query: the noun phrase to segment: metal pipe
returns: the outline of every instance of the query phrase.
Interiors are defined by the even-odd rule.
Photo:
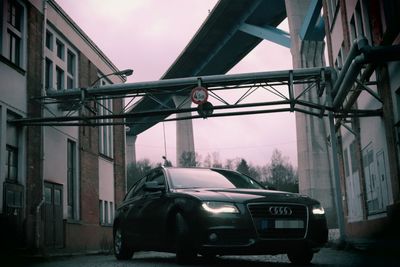
[[[339,239],[342,244],[346,239],[345,225],[345,221],[343,209],[342,197],[342,193],[340,179],[339,163],[338,154],[338,141],[335,129],[334,120],[334,115],[332,111],[328,111],[328,117],[329,129],[331,141],[331,154],[333,171],[332,173],[334,178],[335,190],[334,189],[335,195],[334,202],[335,202],[339,232]],[[331,84],[328,84],[326,90],[327,90],[326,99],[329,106],[332,106],[332,99]]]
[[[348,93],[355,81],[361,69],[363,64],[366,62],[364,54],[360,54],[362,55],[359,55],[353,59],[351,65],[346,73],[346,74],[341,83],[339,86],[338,92],[333,101],[333,108],[336,109],[342,104]]]
[[[358,47],[360,54],[352,59],[347,58],[345,65],[346,66],[351,62],[349,67],[343,68],[340,74],[338,79],[335,84],[333,95],[334,95],[333,108],[336,109],[342,104],[353,84],[356,82],[358,74],[359,74],[363,64],[369,63],[373,62],[374,63],[394,61],[400,60],[400,45],[373,47],[365,44],[365,39],[361,39],[358,43]]]
[[[294,81],[309,78],[313,75],[320,77],[320,68],[308,68],[306,69],[301,69],[266,72],[246,73],[242,74],[218,75],[169,79],[155,81],[139,82],[135,83],[115,84],[106,85],[99,88],[87,88],[87,96],[108,95],[122,95],[140,92],[146,92],[152,90],[171,90],[172,93],[183,86],[197,86],[199,77],[202,81],[203,85],[211,86],[239,84],[249,84],[259,82],[282,80],[286,80],[292,70]],[[76,89],[61,90],[57,91],[49,89],[47,94],[49,98],[69,99],[80,98],[82,88],[74,88]],[[330,68],[326,68],[327,73],[330,74],[331,70]]]
[[[361,90],[357,90],[358,87],[355,88],[357,89],[353,91],[353,92],[348,99],[343,108],[343,114],[347,114],[347,111],[350,110],[353,105],[361,92]],[[368,80],[369,78],[372,74],[375,69],[375,65],[373,64],[368,64],[364,70],[359,80],[363,82],[364,81]],[[340,119],[336,122],[335,127],[337,131],[340,127],[341,123],[341,119]]]
[[[354,40],[353,44],[351,47],[348,55],[345,62],[337,79],[332,90],[332,96],[334,99],[339,90],[339,86],[340,86],[347,73],[347,72],[351,65],[354,58],[360,54],[360,48],[365,46],[368,45],[368,40],[364,37],[362,37],[359,39]]]
[[[264,114],[268,113],[283,112],[290,112],[290,108],[279,108],[281,109],[261,110],[252,111],[230,112],[225,113],[211,114],[205,118],[218,117],[234,116],[245,115]],[[59,122],[45,122],[43,123],[30,123],[26,125],[31,126],[35,126],[39,125],[50,126],[56,126],[58,127],[63,126],[92,126],[98,124],[93,124],[89,122],[69,122],[65,123]],[[194,115],[196,116],[191,116],[175,118],[167,119],[163,120],[164,122],[175,121],[194,119],[204,119],[204,116]],[[135,123],[119,122],[105,123],[100,125],[128,125],[133,126],[136,124],[141,124],[154,123],[154,121],[151,121],[143,123]],[[299,110],[301,113],[305,111]],[[161,122],[158,119],[157,122]],[[314,115],[316,114],[311,114]]]
[[[44,172],[45,150],[45,145],[44,138],[45,131],[44,127],[41,127],[40,150],[41,159],[40,164],[41,164],[40,169],[42,196],[41,200],[36,208],[35,219],[35,232],[36,248],[39,249],[40,247],[41,232],[40,229],[41,219],[40,212],[41,208],[45,201],[44,188]],[[41,95],[44,96],[46,95],[46,87],[45,80],[46,82],[45,59],[46,36],[47,26],[47,0],[42,0],[43,8],[43,13],[42,46],[42,82]],[[44,118],[44,110],[41,106],[41,114]]]
[[[193,108],[171,109],[160,110],[158,111],[147,111],[131,113],[117,114],[106,115],[92,116],[89,117],[85,116],[65,117],[51,117],[41,118],[19,119],[8,121],[11,123],[15,123],[28,124],[45,122],[70,121],[86,120],[107,119],[135,118],[141,117],[154,116],[165,115],[169,115],[177,113],[196,112],[199,108],[195,107]],[[236,105],[216,106],[215,105],[214,110],[218,110],[239,108],[243,108],[264,106],[283,105],[290,104],[290,101],[286,100],[281,100],[283,101],[265,102],[258,103],[240,104]]]

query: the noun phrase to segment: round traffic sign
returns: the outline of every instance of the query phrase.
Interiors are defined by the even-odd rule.
[[[196,104],[202,104],[206,102],[208,98],[208,92],[206,88],[199,86],[197,87],[196,87],[192,90],[191,95],[192,102]]]

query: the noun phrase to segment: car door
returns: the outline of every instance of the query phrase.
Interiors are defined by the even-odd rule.
[[[143,233],[145,237],[147,243],[150,247],[155,248],[162,247],[164,239],[166,220],[168,209],[170,203],[167,192],[165,176],[162,169],[156,169],[147,176],[146,182],[157,182],[158,185],[164,185],[166,189],[158,191],[146,191],[143,200],[143,205],[140,212],[143,219]]]
[[[126,199],[123,202],[120,208],[120,212],[122,213],[123,228],[132,244],[136,246],[142,244],[142,239],[143,235],[141,235],[142,231],[142,219],[140,213],[143,201],[144,193],[145,193],[144,189],[144,185],[146,181],[146,176],[140,180],[133,187],[127,195]]]

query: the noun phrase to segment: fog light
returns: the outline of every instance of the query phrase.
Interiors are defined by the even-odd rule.
[[[209,240],[212,242],[216,242],[218,239],[218,238],[217,234],[213,233],[212,232],[209,236]]]

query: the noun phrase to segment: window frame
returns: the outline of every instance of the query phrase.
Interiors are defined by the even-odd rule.
[[[48,41],[53,45],[50,49],[46,44],[46,48],[44,51],[44,55],[47,61],[52,63],[50,77],[50,85],[46,84],[46,88],[60,90],[60,88],[65,89],[70,89],[78,87],[79,75],[79,64],[78,66],[79,53],[77,49],[60,33],[56,30],[49,24],[47,24],[46,33],[46,37],[51,36],[52,40]],[[57,78],[58,70],[63,70],[63,78],[60,82]],[[62,47],[62,54],[61,59],[59,54],[60,44]],[[49,72],[46,68],[45,72]]]
[[[99,129],[99,151],[100,155],[104,156],[113,160],[114,156],[114,129],[113,125],[101,125],[97,128]],[[114,104],[112,99],[100,99],[97,104],[97,108],[100,116],[107,115],[112,115],[114,108]],[[110,82],[104,78],[101,78],[99,81],[100,86],[110,84]],[[114,119],[108,118],[110,119],[99,119],[98,121],[101,123],[112,123]],[[97,77],[103,76],[100,72]]]
[[[18,159],[19,155],[18,151],[18,147],[13,146],[8,144],[6,144],[6,164],[5,177],[6,181],[13,182],[18,182]],[[15,169],[15,174],[11,177],[11,168]]]
[[[67,138],[67,196],[67,215],[68,219],[76,221],[80,220],[79,207],[80,203],[79,192],[79,179],[77,159],[78,155],[77,150],[77,143],[73,140]]]
[[[0,2],[4,5],[0,9],[1,14],[0,19],[1,30],[0,37],[0,52],[3,57],[10,63],[10,66],[20,71],[24,71],[26,67],[26,42],[27,36],[26,32],[27,26],[27,10],[26,6],[24,2],[20,0],[5,0]],[[12,19],[10,19],[10,9],[14,7],[15,9],[15,14],[11,15]]]

